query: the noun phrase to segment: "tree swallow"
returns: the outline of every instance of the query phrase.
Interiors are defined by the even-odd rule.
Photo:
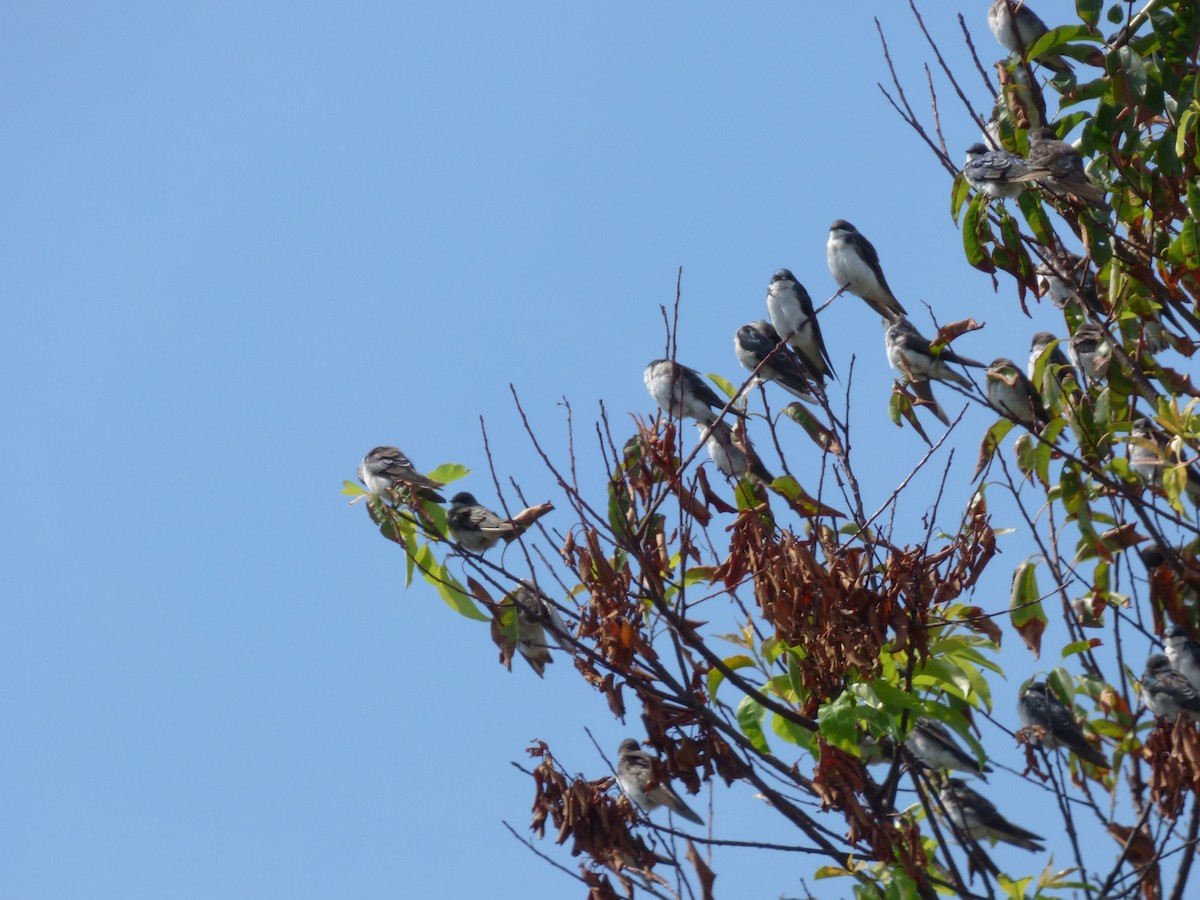
[[[647,813],[656,808],[663,806],[697,824],[703,825],[705,821],[686,804],[665,780],[659,780],[654,771],[654,760],[649,753],[643,751],[635,740],[625,739],[619,746],[619,757],[616,770],[617,781],[623,791],[635,805]]]
[[[740,363],[749,371],[753,372],[770,354],[775,353],[758,371],[759,377],[774,382],[798,398],[815,403],[812,383],[787,344],[783,342],[775,328],[763,319],[740,327],[735,334],[735,352]]]
[[[822,384],[825,379],[835,377],[830,358],[823,339],[810,295],[789,269],[779,269],[774,274],[769,285],[766,303],[770,319],[778,333],[787,337],[788,342],[796,352],[810,376]]]
[[[989,766],[980,764],[976,758],[962,749],[954,740],[947,729],[940,723],[928,717],[917,718],[904,742],[905,747],[924,764],[930,768],[965,771],[976,775],[986,782],[985,772],[991,771]]]
[[[1035,271],[1039,278],[1040,294],[1049,296],[1057,309],[1063,309],[1072,304],[1076,304],[1077,308],[1089,310],[1102,317],[1106,315],[1097,295],[1095,274],[1087,260],[1069,251],[1059,251],[1048,255],[1037,266]]]
[[[990,405],[1002,414],[1009,416],[1032,430],[1049,421],[1049,416],[1035,387],[1028,377],[1011,359],[997,357],[988,368],[986,375],[987,397]]]
[[[949,778],[941,790],[939,795],[949,817],[956,828],[976,840],[986,838],[995,841],[1003,841],[1036,852],[1043,852],[1042,837],[1012,824],[1002,817],[994,805],[967,785],[962,779]]]
[[[735,438],[732,428],[725,422],[719,421],[714,424],[706,442],[706,448],[711,459],[722,473],[731,478],[742,478],[749,470],[760,480],[769,484],[774,478],[753,452],[752,446],[749,455],[742,449],[741,443]],[[708,426],[696,421],[695,426],[702,436]],[[748,439],[742,438],[747,445]]]
[[[1142,697],[1145,704],[1155,716],[1174,721],[1182,715],[1192,721],[1200,719],[1200,697],[1184,675],[1174,669],[1168,657],[1162,654],[1154,654],[1148,658],[1142,680]]]
[[[827,248],[827,259],[830,272],[838,286],[865,300],[869,306],[882,316],[890,320],[906,314],[905,310],[893,294],[884,276],[876,249],[853,225],[840,218],[831,225]]]
[[[1030,146],[1029,163],[1035,167],[1047,170],[1051,174],[1041,179],[1041,183],[1056,196],[1066,196],[1103,209],[1110,209],[1105,199],[1105,191],[1093,184],[1086,173],[1081,155],[1070,143],[1057,139],[1055,131],[1047,126],[1030,131]]]
[[[976,143],[967,148],[967,159],[962,170],[964,177],[976,190],[993,199],[1013,197],[1032,186],[1032,182],[1051,174],[1046,170],[1033,167],[1025,159],[1006,150],[989,150],[983,143]]]
[[[491,510],[477,503],[476,498],[468,492],[459,492],[451,498],[451,505],[447,514],[447,525],[451,538],[464,548],[474,553],[484,553],[502,539],[510,543],[519,533],[519,529],[511,522],[501,518]]]
[[[1059,366],[1056,377],[1060,384],[1064,381],[1066,375],[1073,371],[1069,360],[1062,350],[1058,338],[1050,332],[1043,331],[1035,334],[1032,339],[1030,354],[1027,371],[1028,377],[1033,381],[1038,361],[1042,359],[1050,345],[1054,344],[1046,361],[1046,366]]]
[[[1164,468],[1177,466],[1182,463],[1179,454],[1170,450],[1170,441],[1165,434],[1156,429],[1148,418],[1143,417],[1133,420],[1129,444],[1130,466],[1146,482],[1157,487],[1161,486]],[[1189,465],[1186,469],[1185,491],[1194,501],[1200,503],[1200,475]]]
[[[1030,47],[1049,30],[1046,25],[1022,0],[994,0],[987,14],[989,28],[996,39],[1006,50],[1024,57]],[[1070,71],[1070,65],[1059,55],[1041,57],[1035,61],[1057,73]]]
[[[1018,706],[1020,721],[1028,731],[1029,742],[1050,749],[1065,747],[1082,759],[1099,768],[1109,769],[1109,764],[1104,754],[1090,743],[1081,730],[1072,712],[1047,686],[1044,681],[1032,682],[1020,696]]]
[[[948,363],[969,367],[988,368],[984,363],[960,356],[947,346],[935,353],[930,341],[920,334],[907,318],[900,316],[891,321],[886,327],[885,342],[887,357],[892,367],[913,377],[943,381],[955,384],[969,390],[973,385],[968,379],[948,367]]]
[[[569,649],[565,644],[566,636],[570,633],[558,612],[545,596],[535,589],[531,582],[522,579],[512,597],[516,612],[518,629],[517,649],[539,676],[543,677],[545,666],[553,661],[549,649],[546,633],[549,629],[553,643],[565,650]]]
[[[1107,375],[1112,353],[1103,329],[1092,323],[1087,322],[1080,324],[1068,342],[1068,352],[1085,386],[1096,380],[1103,380]]]
[[[1173,668],[1184,676],[1193,689],[1200,691],[1200,643],[1192,639],[1184,626],[1176,624],[1167,631],[1165,640],[1166,654]]]
[[[422,499],[440,503],[445,500],[436,490],[445,484],[419,473],[401,450],[393,446],[379,446],[370,450],[358,467],[358,478],[370,492],[387,499],[396,488],[412,487]]]
[[[648,364],[644,372],[644,381],[648,391],[661,409],[673,418],[687,417],[708,424],[716,420],[716,413],[725,406],[725,401],[720,398],[696,371],[671,360],[659,359]],[[741,412],[731,407],[730,413],[741,416]]]

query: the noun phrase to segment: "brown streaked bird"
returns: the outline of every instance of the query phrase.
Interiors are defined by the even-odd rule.
[[[1112,209],[1105,199],[1106,192],[1092,182],[1086,173],[1081,155],[1070,143],[1058,139],[1054,129],[1047,127],[1041,127],[1030,132],[1030,149],[1029,160],[1032,165],[1049,171],[1050,175],[1041,179],[1041,183],[1056,196],[1065,196],[1104,210]]]
[[[418,472],[403,452],[395,446],[378,446],[369,451],[358,467],[358,478],[370,492],[385,498],[395,489],[407,486],[415,489],[415,493],[423,499],[441,503],[445,499],[435,490],[445,485]]]

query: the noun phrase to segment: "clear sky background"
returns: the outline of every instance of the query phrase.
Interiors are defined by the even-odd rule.
[[[562,501],[520,427],[508,389],[514,383],[548,448],[565,460],[564,396],[586,436],[602,399],[620,435],[632,428],[624,411],[651,413],[641,368],[665,346],[659,304],[670,304],[683,266],[680,361],[740,381],[731,341],[736,327],[761,316],[770,273],[788,265],[820,300],[835,290],[824,261],[829,222],[847,217],[877,245],[890,281],[920,327],[973,315],[988,326],[955,345],[966,356],[1024,358],[1033,331],[1062,327],[1049,307],[1022,318],[1009,279],[995,295],[986,276],[967,268],[949,211],[950,179],[877,90],[888,77],[871,17],[880,16],[914,106],[928,110],[923,63],[933,58],[902,3],[215,3],[9,4],[0,34],[3,291],[4,469],[8,474],[0,724],[0,894],[7,898],[580,897],[581,888],[528,853],[500,824],[526,829],[533,784],[509,765],[534,738],[548,741],[568,770],[606,774],[583,726],[611,753],[623,736],[642,737],[636,711],[621,725],[560,659],[542,683],[518,660],[510,674],[497,665],[486,627],[457,617],[425,585],[402,591],[403,558],[338,491],[370,446],[397,443],[426,471],[451,460],[477,469],[461,486],[494,504],[478,422],[485,416],[497,467],[536,500]],[[823,314],[827,343],[842,377],[857,359],[852,394],[856,462],[872,509],[926,451],[923,442],[887,419],[890,380],[878,317],[849,296]],[[716,850],[719,896],[796,896],[812,861]],[[987,62],[1001,54],[986,28],[983,1],[923,4],[928,23],[981,110],[991,103],[964,54],[954,16],[961,9]],[[794,842],[798,837],[739,785],[714,792],[720,836]],[[942,513],[950,530],[968,497],[978,438],[995,417],[968,410]],[[1002,809],[1035,831],[1057,818],[1046,795],[1001,772],[990,792]],[[1016,685],[1058,655],[1036,662],[1009,632],[996,710],[1014,728]],[[1014,534],[974,603],[1003,609],[1011,569],[1028,551]],[[942,122],[954,159],[978,135],[940,76]],[[934,487],[923,479],[902,508],[896,539],[916,539]],[[1047,858],[1001,848],[997,857],[1016,874],[1041,870]],[[983,738],[999,761],[1020,764],[1013,741],[986,724]],[[818,471],[818,452],[796,428],[788,450]],[[1043,17],[1063,21],[1074,4],[1042,0]],[[586,439],[580,469],[602,477]],[[843,896],[849,886],[809,883],[824,896]],[[573,869],[569,854],[546,841],[542,848]]]

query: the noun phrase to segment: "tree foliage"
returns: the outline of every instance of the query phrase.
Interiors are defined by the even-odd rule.
[[[894,70],[888,99],[952,176],[950,212],[961,225],[964,257],[1019,310],[1044,302],[1061,308],[1063,348],[1087,325],[1096,326],[1108,347],[1102,368],[1087,377],[1042,353],[1032,378],[1050,420],[1032,428],[1001,414],[979,439],[977,485],[962,511],[947,511],[940,493],[922,523],[896,522],[893,513],[909,479],[874,509],[862,494],[855,470],[871,460],[855,450],[848,415],[822,394],[814,404],[792,403],[776,416],[754,383],[710,379],[749,420],[733,428],[738,440],[776,448],[783,474],[726,479],[704,464],[705,444],[678,421],[641,419],[629,435],[603,414],[594,429],[606,457],[606,472],[576,472],[573,459],[555,460],[529,435],[562,492],[556,519],[521,496],[523,536],[502,566],[449,543],[443,507],[407,496],[363,498],[381,534],[404,549],[408,563],[458,614],[488,622],[505,665],[549,618],[517,597],[524,583],[560,615],[568,632],[550,637],[617,717],[638,716],[663,772],[682,793],[712,781],[750,784],[797,833],[796,843],[762,851],[797,854],[816,878],[843,877],[854,896],[1185,897],[1200,823],[1200,738],[1193,723],[1156,721],[1139,701],[1142,648],[1175,623],[1200,632],[1200,544],[1189,464],[1200,452],[1200,423],[1191,379],[1160,359],[1168,347],[1189,358],[1200,335],[1200,148],[1200,79],[1197,67],[1200,9],[1184,0],[1151,0],[1144,8],[1077,0],[1077,20],[1051,29],[1020,52],[968,73],[951,73],[932,38],[928,43],[967,115],[1000,147],[1026,158],[1032,131],[1045,124],[1076,145],[1109,205],[1090,204],[1042,182],[1004,202],[974,192],[944,148],[935,96],[930,125],[914,110]],[[591,781],[569,776],[545,744],[533,746],[534,833],[570,845],[592,897],[712,895],[714,881],[701,841],[640,815],[604,776]],[[981,842],[946,814],[941,773],[920,766],[905,742],[919,717],[941,722],[978,759],[987,760],[976,725],[984,716],[1015,737],[1028,779],[1052,793],[1063,817],[1036,830],[1055,832],[1055,866],[1031,855],[1033,873],[1000,873]],[[1014,711],[991,708],[999,645],[1010,628],[1034,656],[1050,660],[1049,685],[1111,768],[1039,746],[1040,729],[1017,727]],[[998,615],[973,604],[973,589],[986,568],[998,566],[993,506],[1001,497],[1037,551],[1013,567],[1008,608]],[[893,420],[925,435],[923,402],[902,372],[892,400]],[[783,450],[798,427],[818,449],[823,463],[794,473]],[[709,625],[714,604],[740,609],[741,630],[718,635]],[[931,438],[914,470],[946,466],[953,444]],[[1114,839],[1108,846],[1078,840],[1078,818],[1094,818]],[[1069,638],[1063,647],[1043,646],[1050,617],[1062,618]],[[976,326],[967,321],[941,330],[935,348]],[[445,565],[451,552],[462,557],[465,583]],[[446,465],[432,476],[450,483],[466,470]],[[1158,457],[1149,473],[1133,461],[1139,450]],[[1133,434],[1140,418],[1152,420],[1151,437]],[[1039,61],[1070,59],[1057,75]],[[707,842],[723,843],[718,821]],[[986,405],[982,389],[963,394]]]

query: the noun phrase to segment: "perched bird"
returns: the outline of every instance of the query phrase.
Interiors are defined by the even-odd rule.
[[[1081,323],[1068,342],[1068,352],[1085,386],[1096,380],[1102,380],[1106,378],[1111,359],[1112,351],[1104,331],[1100,326],[1089,322]]]
[[[967,148],[967,159],[962,170],[964,177],[976,190],[993,199],[1013,197],[1032,186],[1032,182],[1051,174],[1046,170],[1031,166],[1027,160],[1004,149],[990,150],[982,143],[976,143]]]
[[[1028,377],[1011,359],[997,357],[988,368],[986,375],[987,397],[990,405],[999,412],[1015,419],[1031,430],[1049,421],[1049,416],[1035,387]]]
[[[1036,852],[1043,852],[1042,837],[1012,824],[1002,817],[994,805],[967,785],[962,779],[949,778],[938,794],[951,821],[958,830],[976,840],[986,838],[995,841],[1003,841]]]
[[[1046,367],[1053,366],[1058,366],[1056,379],[1062,384],[1066,375],[1073,372],[1070,362],[1064,353],[1058,338],[1050,332],[1043,331],[1035,334],[1032,339],[1027,371],[1029,379],[1034,381],[1037,364],[1047,352],[1047,349],[1054,345],[1049,351]]]
[[[830,273],[839,287],[847,290],[865,300],[871,308],[887,319],[892,320],[899,316],[906,315],[906,311],[896,298],[888,285],[880,264],[877,252],[873,245],[849,222],[839,219],[831,225],[827,248],[827,259]]]
[[[1029,732],[1029,742],[1050,749],[1065,747],[1087,762],[1100,768],[1109,768],[1109,764],[1104,754],[1090,743],[1083,734],[1071,710],[1050,690],[1044,681],[1030,683],[1019,698],[1018,710],[1021,723]]]
[[[1165,639],[1166,654],[1173,668],[1184,676],[1193,689],[1200,691],[1200,643],[1191,638],[1184,626],[1176,624],[1167,631]]]
[[[567,651],[564,641],[570,632],[557,611],[546,596],[534,587],[531,581],[522,580],[512,596],[517,618],[517,649],[539,676],[543,676],[545,666],[553,661],[549,649],[546,632],[550,631],[550,637],[554,644]]]
[[[1200,719],[1200,696],[1184,675],[1174,669],[1168,657],[1162,654],[1154,654],[1148,658],[1141,683],[1143,701],[1155,716],[1173,721],[1182,715],[1191,720]]]
[[[885,342],[887,357],[892,367],[915,378],[923,378],[948,382],[970,390],[972,384],[967,378],[951,369],[948,364],[954,364],[966,367],[987,368],[984,363],[960,356],[947,346],[935,352],[930,341],[919,333],[907,318],[900,316],[891,321],[886,327]]]
[[[1048,296],[1059,310],[1072,305],[1088,310],[1101,317],[1106,316],[1106,311],[1100,302],[1097,290],[1095,274],[1088,260],[1068,251],[1058,251],[1046,255],[1037,266],[1035,271],[1039,279],[1039,294]]]
[[[394,489],[401,487],[412,487],[420,498],[436,502],[444,502],[444,498],[435,490],[444,486],[442,482],[430,478],[418,472],[400,449],[393,446],[379,446],[370,450],[358,467],[358,477],[371,493],[387,498]]]
[[[671,360],[659,359],[648,364],[644,372],[644,381],[651,396],[663,411],[676,418],[684,417],[708,423],[715,420],[719,411],[725,406],[725,401],[720,398],[696,371]],[[738,415],[742,414],[732,407],[731,412]]]
[[[987,14],[989,28],[996,39],[1006,50],[1024,57],[1030,47],[1049,30],[1046,25],[1022,0],[994,0]],[[1057,73],[1070,72],[1070,65],[1059,55],[1040,56],[1036,61]]]
[[[663,806],[697,824],[703,825],[705,821],[686,804],[665,780],[659,782],[654,771],[654,759],[650,754],[640,749],[638,741],[627,739],[620,743],[616,775],[618,784],[631,801],[646,813]]]
[[[757,368],[759,377],[772,381],[798,398],[815,403],[814,386],[793,353],[772,325],[763,319],[740,327],[735,334],[735,352],[740,363],[749,371],[754,372]]]
[[[919,717],[915,721],[904,742],[905,747],[919,760],[930,768],[965,771],[976,775],[986,782],[985,773],[991,771],[990,767],[980,764],[976,758],[962,749],[954,740],[947,729],[940,723],[928,717]]]
[[[1047,126],[1030,131],[1030,164],[1038,168],[1047,170],[1050,174],[1041,179],[1041,183],[1056,196],[1066,196],[1103,209],[1110,209],[1105,199],[1105,191],[1093,184],[1086,173],[1081,155],[1070,143],[1057,139],[1055,131]]]
[[[474,496],[467,492],[460,492],[451,497],[451,505],[447,515],[447,525],[452,539],[471,552],[484,553],[502,539],[509,542],[519,535],[519,529],[511,521],[503,519],[491,510],[479,504]]]
[[[775,479],[753,452],[753,448],[749,447],[749,455],[743,448],[742,442],[736,439],[730,426],[721,420],[713,424],[711,432],[706,441],[706,448],[712,460],[723,474],[732,478],[741,478],[749,471],[760,480],[769,483]],[[708,426],[697,421],[695,426],[702,437]],[[741,438],[748,446],[748,438]]]
[[[1150,419],[1144,417],[1133,420],[1129,444],[1130,466],[1144,481],[1157,487],[1161,486],[1163,473],[1166,468],[1173,468],[1182,464],[1180,454],[1171,448],[1172,441],[1162,432],[1155,428]],[[1200,474],[1190,466],[1186,466],[1185,492],[1196,502],[1200,502]]]
[[[774,274],[769,285],[766,301],[769,317],[777,332],[785,337],[812,378],[822,384],[825,379],[835,377],[830,358],[822,336],[812,301],[807,291],[789,269],[779,269]]]

